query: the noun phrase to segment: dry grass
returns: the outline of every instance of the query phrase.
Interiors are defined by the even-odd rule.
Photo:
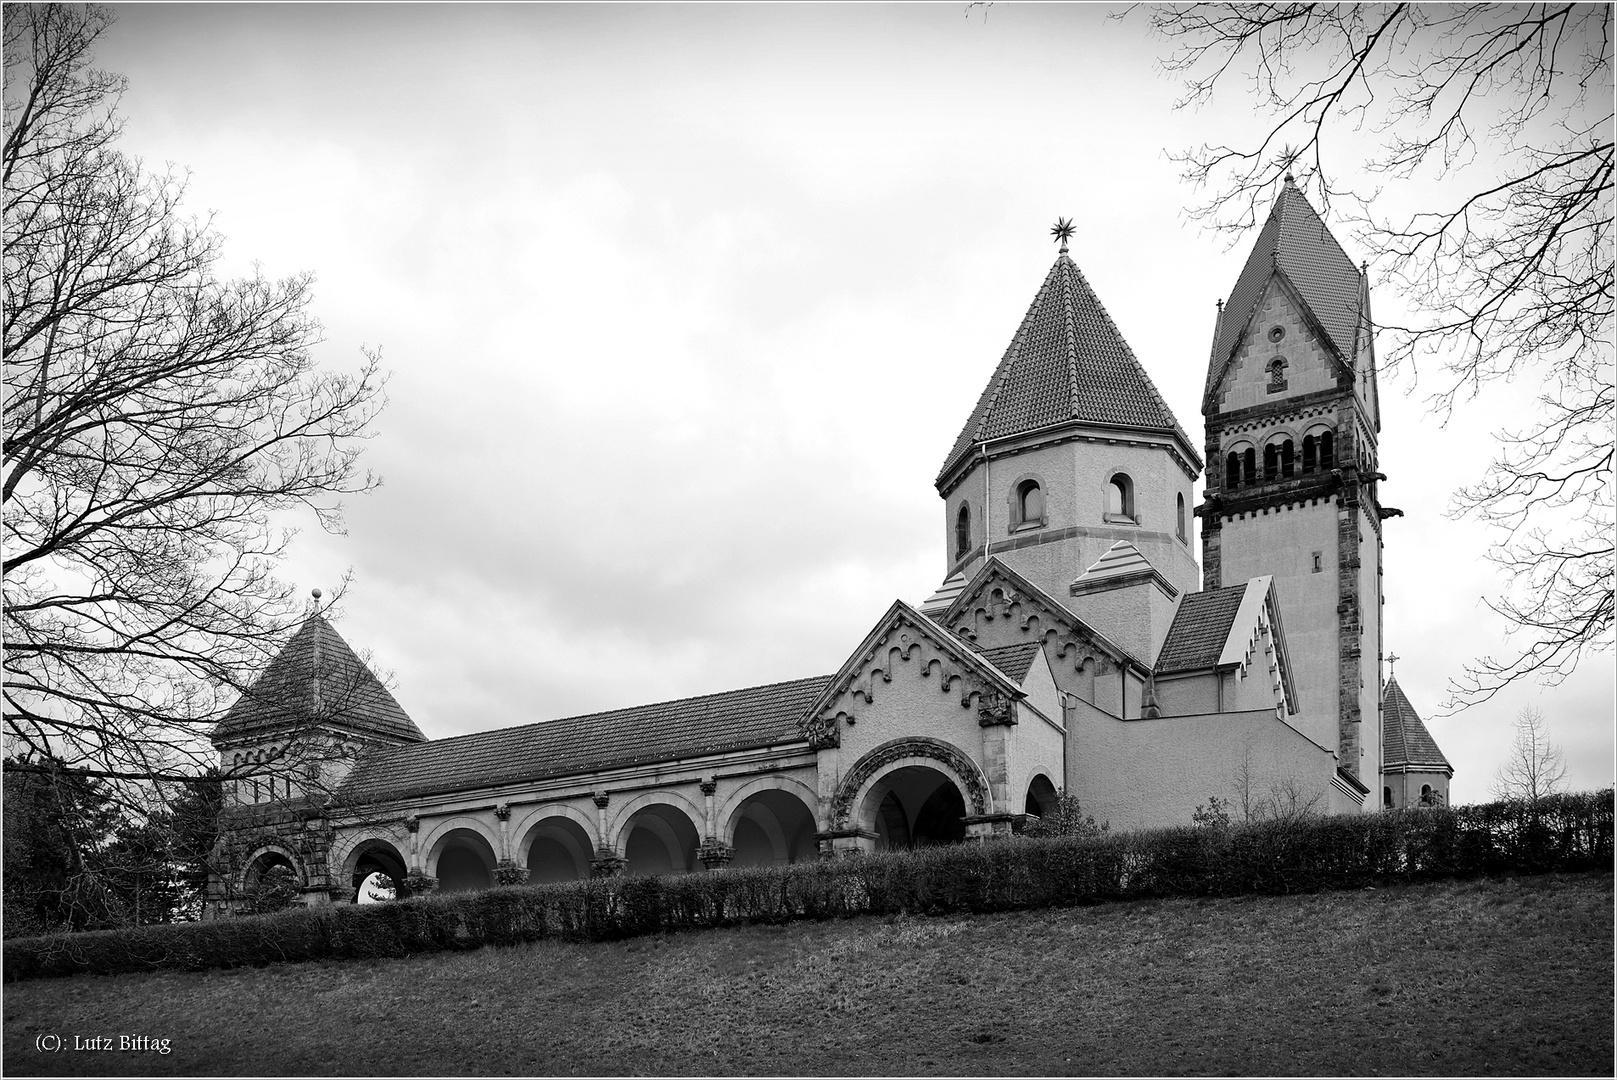
[[[5,998],[4,1070],[8,1074],[1053,1074],[1613,1074],[1613,894],[1610,873],[1438,884],[1295,897],[1182,900],[976,917],[873,920],[720,930],[597,945],[542,944],[365,964],[332,962],[219,972],[47,980],[8,987]],[[171,1055],[35,1051],[39,1034],[148,1034],[173,1040]]]

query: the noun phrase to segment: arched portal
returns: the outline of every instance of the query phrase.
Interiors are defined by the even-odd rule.
[[[368,879],[379,874],[387,879],[387,887],[393,890],[395,898],[404,898],[410,895],[404,884],[407,875],[405,860],[394,845],[383,839],[370,839],[361,842],[349,853],[345,867],[350,884],[356,891],[356,902],[364,902]],[[370,887],[369,892],[376,893],[383,891]]]
[[[1054,813],[1058,809],[1059,796],[1051,780],[1042,773],[1033,778],[1029,786],[1024,807],[1024,813],[1043,817]]]
[[[567,817],[551,816],[540,820],[531,827],[521,847],[526,849],[526,861],[530,883],[547,883],[587,879],[590,875],[593,854],[591,841],[581,824]]]
[[[755,793],[744,800],[737,809],[730,821],[731,866],[777,865],[813,860],[818,854],[814,814],[801,798],[789,791],[772,789]]]
[[[663,803],[655,803],[637,810],[628,820],[623,828],[621,849],[626,862],[626,873],[633,875],[655,875],[685,872],[700,868],[697,854],[699,839],[697,830],[687,814],[675,806]]]
[[[923,765],[909,765],[887,772],[870,787],[859,816],[864,826],[876,832],[876,850],[892,850],[960,842],[965,836],[966,803],[963,794],[952,778],[937,769]]]
[[[470,891],[492,887],[493,873],[497,862],[495,854],[487,839],[475,830],[467,828],[454,828],[443,834],[434,845],[429,865],[438,881],[438,890],[445,892]]]
[[[242,894],[248,913],[263,913],[284,909],[297,901],[302,878],[294,860],[288,852],[275,848],[268,848],[254,853],[247,861],[242,877]]]

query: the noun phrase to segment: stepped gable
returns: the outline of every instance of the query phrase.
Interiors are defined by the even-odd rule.
[[[1383,695],[1383,768],[1404,767],[1446,771],[1452,775],[1452,767],[1393,677],[1389,677]]]
[[[1279,269],[1294,288],[1343,360],[1351,364],[1362,311],[1367,315],[1368,300],[1359,271],[1289,176],[1262,229],[1223,310],[1215,335],[1205,395],[1212,396],[1231,357],[1244,335],[1273,271]]]
[[[244,694],[237,700],[216,727],[211,738],[215,744],[293,729],[307,729],[312,725],[331,726],[358,733],[379,735],[393,741],[422,742],[426,737],[378,679],[323,616],[311,615]]]
[[[1057,258],[943,465],[938,483],[968,454],[976,443],[1074,421],[1174,433],[1188,449],[1193,446],[1075,263],[1064,253]]]
[[[830,681],[828,675],[458,736],[405,747],[379,749],[362,756],[338,794],[347,803],[370,803],[502,785],[798,741],[804,738],[797,722]]]
[[[1154,673],[1163,674],[1212,668],[1218,665],[1248,588],[1247,582],[1238,585],[1185,595],[1178,608],[1158,657]]]

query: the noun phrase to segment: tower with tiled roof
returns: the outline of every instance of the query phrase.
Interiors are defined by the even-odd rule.
[[[1189,517],[1192,485],[1203,466],[1196,450],[1063,244],[1061,250],[943,463],[935,485],[945,504],[946,564],[943,587],[927,608],[942,608],[993,554],[1069,607],[1085,589],[1078,579],[1121,540],[1155,571],[1164,604],[1197,587],[1199,575],[1190,544]]]
[[[1213,589],[1272,574],[1289,634],[1299,711],[1296,726],[1315,741],[1338,752],[1338,766],[1370,794],[1381,766],[1381,727],[1379,722],[1383,519],[1399,512],[1382,508],[1377,491],[1379,414],[1367,275],[1356,267],[1289,175],[1217,320],[1203,402],[1208,473],[1201,519],[1205,588]]]
[[[1381,805],[1388,809],[1422,806],[1443,806],[1449,804],[1449,787],[1453,774],[1453,768],[1413,707],[1394,676],[1389,676],[1382,701],[1383,758],[1381,769]]]

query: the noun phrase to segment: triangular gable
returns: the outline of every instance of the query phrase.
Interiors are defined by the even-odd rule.
[[[938,477],[939,483],[982,442],[1075,422],[1160,431],[1177,437],[1184,453],[1200,467],[1199,455],[1079,269],[1066,254],[1060,254],[1050,270],[947,457]]]
[[[893,638],[906,628],[927,642],[960,670],[939,673],[945,691],[953,682],[968,675],[980,685],[965,687],[960,698],[965,705],[973,694],[1017,700],[1025,696],[1016,682],[961,640],[902,600],[895,600],[806,711],[798,725],[815,748],[838,745],[837,717],[823,715],[847,692],[872,703],[878,678],[883,683],[892,682],[891,657],[895,652],[906,658],[919,642],[896,643]]]
[[[1204,404],[1204,411],[1216,406],[1217,398],[1232,368],[1240,345],[1246,338],[1267,294],[1270,282],[1277,284],[1295,309],[1334,369],[1339,380],[1353,381],[1352,353],[1342,351],[1316,316],[1302,293],[1280,264],[1276,263],[1265,278],[1237,330],[1232,333],[1219,332],[1219,341],[1229,341],[1228,351],[1220,355],[1216,343]],[[1228,320],[1231,313],[1227,308],[1224,316]],[[1228,327],[1233,324],[1227,321],[1222,326]]]
[[[1297,713],[1296,699],[1272,576],[1264,575],[1249,580],[1231,625],[1218,661],[1220,668],[1237,667],[1245,671],[1254,660],[1263,631],[1267,629],[1274,646],[1277,687],[1283,694],[1286,712]]]
[[[425,742],[423,733],[350,646],[322,616],[310,616],[254,682],[228,710],[211,735],[215,744],[276,732],[291,733],[319,728],[335,728],[360,734],[379,735],[396,742]]]
[[[1231,357],[1245,334],[1273,272],[1279,269],[1307,318],[1312,319],[1328,349],[1350,364],[1354,363],[1360,332],[1369,314],[1364,301],[1363,277],[1298,188],[1288,179],[1276,200],[1223,310],[1215,336],[1204,397],[1204,407],[1210,402]]]
[[[1119,539],[1072,583],[1071,592],[1076,595],[1126,586],[1150,580],[1170,599],[1178,595],[1179,590],[1169,582],[1129,540]]]
[[[1038,640],[1048,640],[1052,633],[1063,639],[1057,655],[1083,651],[1076,648],[1079,641],[1117,666],[1129,666],[1144,671],[1147,665],[1089,625],[1071,610],[996,557],[990,557],[946,611],[935,618],[952,633],[968,638],[974,636],[976,618],[1006,618],[1013,606],[1020,606],[1024,632],[1032,633],[1032,620],[1036,618],[1040,627]]]

